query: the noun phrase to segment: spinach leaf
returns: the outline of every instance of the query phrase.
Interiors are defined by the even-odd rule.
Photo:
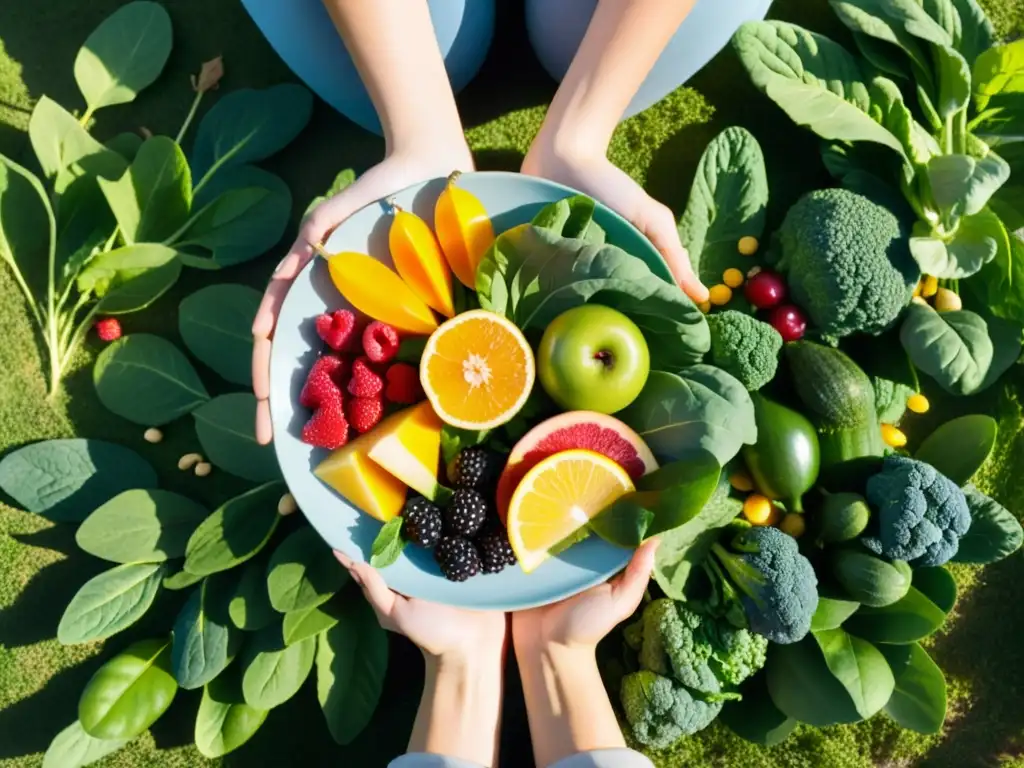
[[[960,40],[953,40],[956,47],[964,56],[969,63],[974,64],[979,55],[993,46],[995,39],[995,32],[991,22],[976,0],[951,0],[958,13],[961,23]]]
[[[262,296],[259,292],[247,286],[227,283],[207,286],[187,296],[179,305],[178,328],[186,347],[198,359],[227,381],[247,387],[251,386],[252,351],[253,343],[251,327]]]
[[[938,78],[938,96],[935,108],[939,116],[944,122],[949,121],[956,115],[966,109],[970,101],[971,91],[971,74],[970,67],[965,58],[956,50],[949,46],[933,46]]]
[[[939,629],[945,621],[946,613],[921,592],[912,586],[904,597],[892,604],[882,607],[863,606],[844,624],[844,628],[854,635],[874,643],[906,644],[918,641],[929,636]]]
[[[205,686],[196,719],[195,732],[195,743],[199,752],[210,759],[220,757],[241,747],[257,732],[269,714],[267,710],[255,709],[244,702],[237,674],[221,674]]]
[[[282,625],[283,637],[286,645],[292,645],[305,639],[325,632],[335,625],[344,616],[346,594],[342,592],[324,604],[288,612],[284,617]]]
[[[729,127],[709,142],[699,162],[687,205],[679,224],[680,237],[689,254],[692,265],[699,278],[709,285],[718,284],[725,269],[738,268],[745,272],[750,260],[738,252],[737,244],[742,237],[749,236],[761,239],[764,231],[768,198],[768,185],[763,154],[757,140],[743,127]]]
[[[899,39],[905,34],[937,46],[948,46],[953,44],[953,36],[929,15],[919,0],[829,0],[830,4],[841,20],[851,28],[884,39],[888,36],[893,36]],[[889,30],[883,29],[883,24]]]
[[[306,608],[321,604],[328,600],[349,581],[348,571],[340,567],[330,548],[316,530],[310,526],[306,526],[291,534],[277,547],[270,559],[267,569],[267,585],[270,601],[274,609],[282,613]]]
[[[260,552],[270,539],[280,520],[277,507],[283,488],[282,483],[268,483],[226,501],[199,525],[190,537],[186,547],[185,560],[185,570],[197,575],[205,576],[229,569],[250,559]]]
[[[983,112],[994,97],[1015,93],[1020,98],[1024,98],[1024,39],[1003,45],[991,48],[980,54],[974,64],[973,74],[974,78],[974,96],[978,111]]]
[[[124,739],[114,740],[102,740],[91,736],[84,731],[80,722],[77,720],[59,733],[50,744],[43,758],[42,768],[76,768],[89,765],[118,750],[128,742]]]
[[[128,166],[123,157],[102,145],[90,135],[74,116],[47,96],[43,95],[36,104],[29,121],[29,138],[44,175],[53,182],[55,192],[60,196],[81,177],[113,179],[120,177]]]
[[[195,689],[205,685],[221,674],[234,658],[241,640],[240,633],[230,620],[227,609],[234,583],[233,576],[221,573],[205,578],[194,591],[179,613],[174,623],[172,649],[172,668],[178,684],[185,689]]]
[[[955,580],[949,570],[941,566],[935,567],[920,567],[914,569],[912,577],[912,586],[923,594],[946,614],[951,612],[956,603],[958,588]]]
[[[997,250],[994,258],[984,266],[976,276],[965,284],[971,294],[977,298],[977,303],[998,317],[1024,325],[1024,241],[1019,236],[1009,234],[1004,230],[1001,237],[997,237]]]
[[[782,742],[790,735],[797,725],[797,721],[789,718],[774,705],[769,695],[764,674],[757,674],[752,678],[745,682],[740,689],[741,699],[726,701],[718,719],[740,737],[748,741],[765,746],[773,746]]]
[[[924,274],[944,279],[969,277],[975,274],[996,257],[1004,231],[998,217],[989,210],[985,210],[980,213],[962,219],[955,235],[949,241],[929,235],[930,227],[923,222],[918,222],[914,229],[915,234],[909,244],[911,254]]]
[[[396,562],[403,550],[406,542],[401,537],[403,518],[399,516],[389,521],[383,526],[372,544],[371,551],[370,565],[376,568],[384,568]]]
[[[923,0],[922,4],[925,11],[946,33],[955,46],[960,39],[962,32],[962,23],[958,12],[952,0]]]
[[[818,605],[811,619],[811,631],[837,629],[861,607],[859,603],[851,600],[819,596]]]
[[[535,216],[531,223],[535,227],[546,229],[562,237],[580,239],[592,244],[601,244],[605,242],[605,232],[594,220],[593,216],[596,204],[592,198],[584,195],[576,195],[548,204]]]
[[[985,208],[993,194],[1010,178],[1010,166],[994,152],[990,152],[984,159],[977,159],[968,155],[954,154],[935,157],[928,162],[927,171],[932,198],[940,211],[958,217],[978,214]]]
[[[892,671],[895,681],[893,693],[885,707],[885,712],[900,726],[921,733],[932,734],[940,732],[946,715],[947,703],[946,682],[942,671],[918,643],[907,645],[878,645],[879,649]]]
[[[994,449],[998,432],[998,424],[992,417],[982,414],[970,414],[949,420],[938,427],[924,439],[914,454],[914,458],[927,463],[958,485],[965,485],[986,462]]]
[[[228,613],[235,626],[245,631],[254,631],[264,628],[275,620],[278,615],[270,603],[267,586],[266,569],[268,557],[261,555],[246,563],[241,572],[235,591],[228,604]]]
[[[265,482],[280,478],[281,473],[273,446],[258,444],[254,431],[257,402],[252,392],[235,392],[217,396],[192,412],[199,441],[205,454],[214,465],[239,477],[256,482]]]
[[[815,634],[807,636],[796,643],[781,645],[771,643],[765,668],[767,686],[773,704],[786,716],[799,722],[820,726],[857,722],[862,719],[847,688],[837,678],[830,669]],[[832,632],[842,632],[842,630],[825,630]]]
[[[120,632],[135,623],[148,611],[160,588],[165,566],[161,563],[134,563],[120,565],[101,573],[84,584],[66,607],[57,630],[58,640],[64,645],[78,644],[105,639]]]
[[[929,306],[914,302],[909,306],[900,330],[900,340],[913,364],[936,381],[945,390],[956,395],[970,394],[979,390],[993,361],[994,349],[985,320],[973,312],[962,310],[939,313]]]
[[[844,686],[860,718],[867,719],[882,709],[891,697],[895,683],[892,672],[881,653],[869,642],[850,635],[842,629],[815,631],[813,636],[822,652],[829,671]]]
[[[906,80],[912,79],[912,74],[905,53],[899,46],[861,32],[853,31],[852,35],[857,48],[870,65],[881,73]]]
[[[958,551],[952,558],[954,562],[969,563],[981,565],[996,562],[1009,556],[1018,550],[1024,541],[1024,531],[1019,521],[1006,508],[971,485],[966,485],[964,489],[972,519],[971,525],[966,534],[960,539]]]
[[[661,461],[668,462],[687,457],[695,450],[702,449],[714,455],[720,466],[725,466],[739,451],[743,444],[753,444],[757,437],[753,403],[748,392],[738,380],[718,368],[702,364],[683,369],[679,375],[652,370],[640,395],[617,416],[637,432]]]
[[[289,646],[284,646],[281,624],[276,622],[259,631],[248,640],[239,660],[242,673],[242,690],[245,703],[254,709],[269,710],[281,705],[293,697],[300,689],[312,670],[317,642],[314,636]]]

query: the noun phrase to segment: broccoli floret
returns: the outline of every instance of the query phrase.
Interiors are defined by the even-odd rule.
[[[623,630],[623,638],[627,646],[636,652],[641,649],[643,641],[643,617],[631,624],[626,626]]]
[[[902,418],[906,410],[908,398],[915,393],[913,389],[906,385],[895,381],[877,376],[872,376],[872,385],[874,390],[877,416],[880,423],[895,424]]]
[[[793,300],[807,311],[817,331],[825,337],[834,339],[856,333],[878,334],[890,326],[909,303],[920,272],[910,253],[907,227],[889,209],[849,190],[834,188],[811,192],[799,200],[789,211],[779,231],[776,267],[785,274]]]
[[[712,656],[711,665],[718,679],[726,686],[738,686],[764,666],[766,659],[768,639],[763,636],[742,628],[737,628],[723,622],[719,622],[714,625],[718,636]]]
[[[817,580],[811,563],[799,552],[795,539],[773,527],[760,526],[750,528],[736,535],[730,542],[731,551],[717,542],[711,549],[738,595],[750,629],[775,643],[784,644],[797,642],[806,635],[818,603]]]
[[[732,309],[707,316],[711,336],[710,363],[735,377],[750,391],[758,390],[774,378],[783,341],[778,331],[770,325],[750,315]]]
[[[706,701],[694,696],[684,687],[671,679],[648,670],[643,670],[624,677],[621,689],[621,701],[626,719],[630,725],[633,735],[641,745],[658,749],[667,747],[683,736],[694,734],[708,726],[722,709],[722,701]]]
[[[971,517],[965,495],[958,485],[927,463],[899,455],[890,455],[884,459],[882,470],[867,481],[867,498],[878,510],[878,536],[862,537],[862,541],[872,552],[893,560],[906,560],[914,567],[943,565],[957,553],[960,538],[970,529]]]

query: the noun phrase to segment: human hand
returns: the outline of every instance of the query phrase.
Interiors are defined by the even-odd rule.
[[[544,139],[543,132],[534,142],[524,160],[521,169],[522,173],[542,177],[569,186],[593,197],[618,212],[642,232],[662,255],[680,287],[696,303],[708,300],[709,292],[694,273],[688,254],[680,240],[674,215],[669,208],[646,193],[640,185],[598,152],[585,152],[575,148],[556,149],[554,143]]]
[[[257,399],[256,438],[260,444],[267,444],[273,439],[268,398],[270,387],[269,377],[271,341],[281,307],[294,279],[315,254],[314,246],[323,243],[335,228],[359,209],[414,184],[437,177],[446,177],[454,170],[473,170],[472,156],[460,134],[444,145],[433,142],[420,148],[391,153],[386,159],[366,172],[348,187],[319,205],[304,219],[295,242],[275,270],[261,302],[252,327],[254,342],[252,365],[253,389]]]

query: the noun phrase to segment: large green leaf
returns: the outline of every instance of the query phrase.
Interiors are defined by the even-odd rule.
[[[128,740],[103,740],[94,738],[85,732],[78,720],[59,733],[50,744],[43,758],[42,768],[83,768],[116,751],[126,744]]]
[[[1021,524],[1013,514],[995,500],[982,493],[972,485],[967,485],[964,489],[972,519],[971,525],[966,534],[960,539],[958,551],[952,559],[956,562],[979,564],[986,564],[999,561],[1009,556],[1021,548],[1024,535]]]
[[[211,759],[223,756],[245,744],[261,727],[269,712],[251,707],[245,703],[237,674],[222,674],[205,686],[197,715],[195,727],[195,744],[200,753]]]
[[[205,456],[216,466],[242,478],[257,482],[264,482],[280,478],[280,472],[273,446],[259,444],[255,438],[256,400],[252,392],[239,392],[221,395],[200,406],[192,414],[195,421],[196,431]]]
[[[156,562],[184,556],[187,540],[196,527],[209,513],[203,506],[182,495],[158,489],[133,489],[124,492],[99,507],[85,520],[76,533],[76,542],[81,549],[97,557],[117,563]]]
[[[679,223],[680,237],[689,254],[692,265],[699,278],[708,285],[718,284],[725,269],[736,268],[746,272],[750,260],[738,252],[738,242],[743,237],[763,238],[768,200],[768,184],[763,155],[757,140],[744,128],[731,126],[714,138],[707,146],[698,165],[688,203]]]
[[[161,266],[139,271],[133,274],[129,271],[119,273],[117,283],[112,286],[99,302],[97,311],[105,315],[114,315],[130,313],[146,308],[167,292],[177,281],[181,273],[182,265],[180,260],[176,258]]]
[[[262,297],[259,292],[246,286],[234,284],[219,284],[205,287],[187,296],[179,305],[178,326],[185,345],[193,355],[227,381],[247,387],[251,386],[251,377],[253,338],[251,328]]]
[[[96,738],[127,740],[135,737],[150,727],[170,706],[179,688],[170,671],[170,637],[136,642],[100,667],[87,684],[79,701],[78,710],[79,720],[85,732]]]
[[[0,488],[26,510],[56,521],[81,522],[96,508],[124,491],[134,488],[154,488],[157,484],[157,476],[151,465],[134,451],[119,445],[98,440],[76,439],[62,439],[33,443],[10,452],[0,462]]]
[[[593,216],[596,206],[595,200],[585,195],[574,195],[551,203],[543,208],[530,223],[539,228],[547,229],[562,237],[579,239],[591,244],[600,244],[605,242],[606,233],[594,220]]]
[[[240,659],[242,674],[242,687],[245,703],[256,709],[269,710],[284,703],[297,693],[311,671],[316,653],[317,638],[311,637],[290,646],[284,646],[280,623],[275,623],[259,631],[248,642]]]
[[[995,445],[998,432],[998,424],[992,417],[981,414],[972,414],[953,419],[939,426],[921,443],[914,457],[931,465],[959,485],[967,484],[989,457]]]
[[[122,6],[101,23],[88,37],[76,57],[74,65],[75,79],[85,99],[90,112],[102,107],[130,102],[159,76],[171,51],[172,41],[171,20],[165,9],[158,3],[139,0]]]
[[[323,604],[307,608],[290,611],[285,615],[282,625],[283,641],[289,646],[305,639],[327,631],[341,620],[345,613],[346,597],[343,593]]]
[[[844,23],[853,30],[903,45],[907,43],[904,34],[938,46],[949,46],[954,42],[951,34],[929,15],[919,0],[830,0],[830,5]]]
[[[46,177],[54,181],[56,193],[62,193],[78,178],[84,176],[116,179],[124,173],[128,165],[122,156],[95,140],[70,113],[44,94],[37,102],[29,122],[29,137],[33,148]]]
[[[379,701],[387,668],[388,642],[386,633],[380,626],[373,611],[361,595],[350,593],[343,617],[335,626],[320,635],[317,644],[317,685],[318,697],[329,729],[336,742],[343,745],[351,743],[370,721]]]
[[[42,265],[47,263],[51,249],[55,248],[56,224],[48,196],[39,179],[25,168],[0,155],[0,258],[9,265],[26,295],[26,299],[34,309],[43,307]]]
[[[1024,99],[1024,40],[1017,40],[1004,45],[993,47],[980,54],[974,64],[973,73],[973,86],[976,103],[979,112],[984,111],[993,97],[1009,94],[1015,94]]]
[[[966,286],[993,315],[1024,325],[1024,240],[1019,236],[1006,233],[1005,237],[998,242],[999,246],[995,256]]]
[[[878,608],[863,606],[842,626],[856,636],[874,643],[906,644],[915,642],[929,636],[941,627],[945,620],[947,614],[916,588],[911,587],[905,596],[896,602],[886,606]]]
[[[147,612],[160,588],[165,566],[160,563],[135,563],[119,565],[100,574],[86,582],[71,600],[64,612],[57,630],[58,640],[65,645],[86,643],[107,638],[131,626]]]
[[[766,666],[766,681],[771,700],[778,709],[789,718],[815,726],[822,726],[856,722],[862,719],[848,691],[829,669],[817,640],[811,634],[795,644],[770,644]]]
[[[121,233],[127,243],[164,240],[177,230],[187,220],[191,204],[192,186],[190,170],[183,152],[176,142],[165,136],[153,136],[145,141],[136,154],[129,169],[119,178],[111,181],[100,179],[99,184],[107,201],[115,215]]]
[[[984,381],[993,360],[994,348],[984,319],[970,311],[962,310],[939,313],[929,306],[914,302],[908,307],[900,331],[900,340],[910,359],[917,368],[931,377],[945,390],[956,395],[967,395],[978,391]]]
[[[962,54],[951,46],[936,45],[932,49],[936,64],[938,87],[938,95],[935,105],[938,116],[944,121],[949,121],[956,115],[967,109],[971,95],[971,71],[970,66]]]
[[[955,605],[957,597],[957,587],[955,579],[945,567],[938,566],[934,567],[921,567],[913,569],[912,586],[919,591],[945,613],[950,613]]]
[[[850,635],[842,629],[816,631],[813,636],[822,652],[828,669],[846,690],[857,712],[862,719],[867,719],[883,708],[892,694],[894,687],[894,680],[892,672],[881,653],[869,642]]]
[[[740,692],[741,699],[726,702],[719,716],[720,721],[740,737],[748,741],[765,746],[773,746],[782,742],[791,734],[798,722],[789,718],[774,705],[768,692],[765,674],[757,674],[742,685]]]
[[[743,444],[754,444],[757,436],[753,404],[748,392],[739,381],[717,368],[701,364],[684,369],[679,375],[652,370],[640,395],[617,416],[641,435],[658,459],[666,462],[684,457],[698,448],[710,452],[723,467],[738,453]]]
[[[238,628],[248,631],[254,631],[264,628],[275,620],[279,616],[270,603],[267,587],[266,573],[267,557],[261,556],[249,561],[242,570],[235,592],[229,603],[229,614],[232,621]]]
[[[80,293],[85,294],[93,293],[102,298],[96,311],[106,314],[121,314],[140,310],[151,304],[173,286],[181,272],[181,264],[175,251],[164,245],[153,243],[139,243],[100,253],[91,259],[78,275],[77,286]]]
[[[232,624],[228,615],[228,602],[233,593],[235,582],[230,574],[221,573],[206,577],[193,592],[179,613],[174,623],[172,653],[172,668],[176,679],[181,688],[192,689],[202,687],[221,674],[233,659],[241,639],[241,633]]]
[[[283,490],[282,483],[268,483],[227,501],[202,522],[191,536],[186,546],[185,570],[197,575],[208,575],[229,569],[253,557],[266,545],[277,526],[280,518],[277,512],[277,505]]]
[[[984,209],[992,195],[1010,178],[1010,168],[1007,162],[994,152],[989,152],[985,158],[979,159],[964,154],[948,154],[932,158],[928,164],[927,170],[929,186],[933,200],[941,211],[948,212],[957,217],[978,214]]]
[[[97,359],[93,372],[93,378],[99,400],[109,410],[121,417],[146,426],[158,426],[169,422],[191,411],[210,398],[191,363],[175,345],[163,338],[147,334],[136,334],[124,337],[106,347]]]
[[[885,708],[886,713],[902,727],[921,733],[932,734],[940,732],[946,715],[947,703],[946,682],[942,671],[921,646],[915,643],[901,646],[878,646],[895,676],[895,689]]]
[[[861,607],[856,601],[829,597],[819,596],[818,605],[811,619],[811,630],[815,631],[837,629]]]
[[[806,126],[823,138],[847,141],[870,141],[889,147],[902,156],[905,152],[898,139],[869,116],[870,99],[856,60],[844,49],[829,39],[785,22],[754,22],[742,24],[733,40],[733,44],[754,84],[785,111],[795,123]]]
[[[915,227],[915,236],[910,239],[910,252],[923,273],[941,279],[958,279],[973,276],[996,257],[1001,239],[1006,235],[999,218],[987,209],[975,215],[962,218],[956,233],[951,239],[946,240],[930,235],[931,227],[921,221]]]
[[[991,48],[995,39],[995,33],[992,24],[984,10],[980,6],[976,0],[951,0],[961,21],[961,32],[959,41],[954,41],[957,47],[969,63],[973,64],[981,53]]]
[[[312,607],[327,602],[349,579],[348,571],[340,566],[328,545],[313,527],[306,526],[291,534],[277,547],[270,559],[267,569],[267,584],[270,601],[275,610],[283,613]]]
[[[277,152],[293,140],[310,120],[312,106],[312,97],[309,91],[299,85],[283,84],[260,90],[245,89],[237,90],[222,98],[206,113],[199,126],[192,155],[192,165],[195,178],[202,179],[216,165],[222,168],[261,160]]]

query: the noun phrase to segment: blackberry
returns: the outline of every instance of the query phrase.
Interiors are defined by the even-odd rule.
[[[514,565],[517,561],[508,539],[507,530],[501,525],[492,526],[475,541],[480,554],[482,570],[485,573],[498,573],[507,565]]]
[[[429,549],[435,546],[441,538],[443,521],[440,510],[429,500],[421,496],[416,496],[407,501],[402,514],[404,521],[402,530],[406,539],[415,544]]]
[[[451,501],[444,513],[444,532],[446,536],[455,536],[472,537],[480,530],[487,517],[488,509],[487,499],[478,491],[473,489],[458,489],[453,493]]]
[[[497,480],[503,466],[503,461],[497,454],[481,446],[472,446],[465,449],[455,458],[450,469],[449,475],[452,482],[458,488],[486,489]]]
[[[445,578],[455,582],[462,582],[479,573],[481,568],[481,561],[479,553],[473,543],[464,537],[456,536],[445,536],[440,540],[434,551],[435,558]]]

